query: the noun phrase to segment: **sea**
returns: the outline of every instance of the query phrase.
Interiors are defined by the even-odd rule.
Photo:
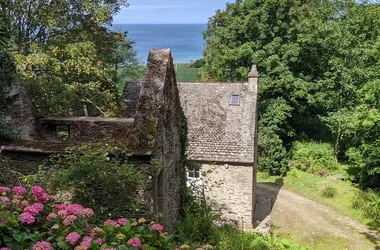
[[[202,58],[202,55],[204,47],[203,32],[206,28],[207,24],[113,24],[111,30],[124,31],[128,32],[127,38],[135,42],[133,46],[138,58],[142,64],[146,64],[149,51],[150,48],[158,49],[159,48],[170,48],[173,56],[174,63],[188,63]]]

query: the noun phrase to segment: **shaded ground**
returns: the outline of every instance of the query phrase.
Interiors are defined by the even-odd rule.
[[[262,182],[257,182],[257,195],[258,199],[269,196],[272,200],[273,206],[271,213],[271,219],[272,231],[276,234],[284,234],[303,244],[307,244],[315,249],[333,249],[376,250],[380,250],[380,233],[376,231],[370,230],[364,225],[336,212],[330,208],[302,196],[294,192],[285,189],[278,185]]]

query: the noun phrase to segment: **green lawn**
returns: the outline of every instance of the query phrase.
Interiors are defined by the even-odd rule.
[[[190,64],[176,64],[174,65],[176,70],[177,82],[199,82],[200,80],[199,76],[197,74],[201,71],[199,70],[201,69],[197,68],[190,67]]]
[[[274,176],[268,176],[267,174],[258,172],[257,179],[259,181],[271,182],[275,183],[276,179],[278,184],[278,179],[281,178],[283,182],[284,187],[290,190],[292,190],[306,197],[319,202],[333,209],[339,213],[343,214],[371,227],[380,230],[380,224],[363,217],[360,211],[353,209],[352,204],[359,189],[354,186],[350,181],[334,180],[330,180],[324,177],[321,177],[295,169],[292,169],[287,175],[286,177]],[[336,194],[331,198],[323,197],[322,192],[327,186],[335,188]]]

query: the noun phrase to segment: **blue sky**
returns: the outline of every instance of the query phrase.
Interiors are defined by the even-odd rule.
[[[114,24],[126,23],[131,24],[142,23],[147,24],[160,23],[158,24],[167,23],[207,23],[209,17],[214,16],[216,9],[225,9],[225,4],[229,0],[193,0],[189,1],[183,0],[130,0],[129,2],[130,6],[121,10],[114,18]]]

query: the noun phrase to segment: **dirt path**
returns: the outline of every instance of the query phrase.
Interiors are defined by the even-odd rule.
[[[375,231],[370,230],[364,225],[336,212],[330,208],[302,196],[298,194],[275,185],[274,184],[259,182],[257,186],[257,196],[259,199],[263,197],[270,197],[274,203],[271,213],[271,223],[276,234],[286,234],[298,241],[308,244],[316,249],[325,249],[332,250],[336,249],[373,250],[380,250],[380,233]]]

